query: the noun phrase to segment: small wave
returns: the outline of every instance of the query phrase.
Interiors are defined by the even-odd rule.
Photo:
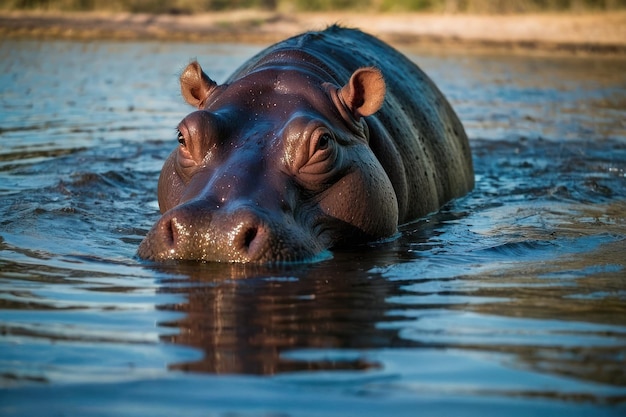
[[[549,241],[535,240],[528,240],[526,241],[519,241],[507,242],[484,249],[481,251],[488,254],[510,258],[510,257],[519,258],[525,258],[529,256],[536,256],[537,252],[548,251],[552,251],[556,247],[555,243]]]

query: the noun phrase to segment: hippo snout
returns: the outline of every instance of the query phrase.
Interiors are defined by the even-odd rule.
[[[294,261],[312,257],[320,250],[312,239],[307,237],[284,221],[274,221],[260,211],[251,207],[241,206],[234,209],[207,209],[203,202],[197,201],[178,206],[165,213],[153,227],[139,247],[138,254],[141,258],[158,261],[175,260],[197,260],[209,262],[247,262]]]

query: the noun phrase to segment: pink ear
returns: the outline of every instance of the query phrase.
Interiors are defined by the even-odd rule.
[[[356,70],[352,75],[349,81],[340,91],[340,97],[356,119],[374,114],[377,111],[382,107],[386,91],[386,85],[382,74],[379,69],[372,67],[364,67]]]
[[[191,105],[200,109],[204,107],[206,99],[217,84],[206,75],[197,61],[193,61],[185,68],[180,77],[181,92],[186,101]]]

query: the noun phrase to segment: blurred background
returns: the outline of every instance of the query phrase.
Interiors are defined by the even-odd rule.
[[[293,0],[178,0],[170,1],[154,0],[1,0],[0,9],[9,10],[21,10],[88,11],[94,10],[147,13],[171,13],[186,14],[249,8],[286,12],[297,11],[323,11],[352,10],[362,12],[407,12],[412,11],[446,13],[485,13],[496,14],[554,12],[576,12],[621,10],[626,8],[626,0],[519,0],[515,1],[501,0]]]

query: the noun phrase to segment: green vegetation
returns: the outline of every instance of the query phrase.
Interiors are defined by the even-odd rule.
[[[95,10],[158,13],[193,13],[242,9],[259,9],[281,11],[319,11],[348,10],[382,12],[396,12],[417,11],[455,13],[508,13],[597,11],[626,9],[626,0],[295,0],[291,1],[283,0],[174,0],[170,1],[156,0],[0,0],[0,9],[9,10],[41,10],[86,11]]]

